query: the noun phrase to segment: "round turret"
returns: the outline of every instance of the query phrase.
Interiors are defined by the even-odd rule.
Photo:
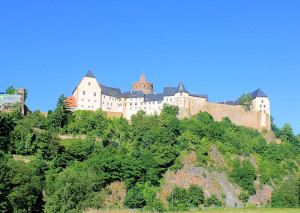
[[[139,81],[132,84],[132,91],[136,91],[140,90],[141,91],[145,94],[152,94],[153,92],[153,84],[151,82],[147,82],[143,73],[142,74]]]

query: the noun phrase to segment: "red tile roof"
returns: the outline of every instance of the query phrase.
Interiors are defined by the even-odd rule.
[[[75,97],[67,97],[66,101],[68,106],[71,107],[77,107],[76,101]]]

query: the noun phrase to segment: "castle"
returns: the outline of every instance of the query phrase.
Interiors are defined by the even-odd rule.
[[[143,73],[139,81],[132,84],[132,90],[123,93],[121,89],[106,86],[98,83],[92,72],[88,72],[74,90],[71,97],[67,97],[67,103],[72,110],[96,110],[100,108],[112,116],[122,116],[130,120],[132,115],[137,113],[139,110],[143,110],[149,115],[157,113],[160,114],[164,103],[180,107],[179,108],[178,118],[190,117],[196,114],[200,111],[204,111],[210,113],[216,121],[221,121],[223,117],[228,117],[235,124],[253,128],[261,131],[264,129],[271,130],[270,117],[270,102],[266,94],[260,88],[251,93],[253,99],[251,111],[245,111],[244,107],[239,104],[239,101],[226,101],[219,103],[213,103],[208,101],[208,95],[198,95],[189,93],[181,81],[177,87],[164,87],[163,93],[153,93],[153,83],[147,82]]]

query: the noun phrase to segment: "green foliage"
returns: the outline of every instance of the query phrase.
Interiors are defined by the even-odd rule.
[[[252,103],[253,99],[250,93],[246,94],[242,94],[240,98],[239,99],[239,104],[243,106],[245,110],[246,111],[250,111],[252,107]]]
[[[9,94],[13,95],[17,93],[18,93],[18,89],[14,88],[12,85],[10,86],[6,89],[5,94]]]
[[[205,198],[204,202],[204,206],[206,207],[215,206],[215,207],[219,207],[223,206],[223,203],[219,200],[217,196],[213,194],[211,197]]]
[[[242,202],[243,203],[249,202],[248,201],[250,196],[248,192],[242,191],[239,196],[239,198]]]
[[[300,178],[296,176],[290,176],[288,179],[283,182],[277,187],[273,193],[271,203],[272,203],[272,207],[276,207],[295,208],[299,208],[300,206]]]
[[[67,106],[66,101],[66,97],[63,95],[61,95],[58,100],[56,106],[57,106],[53,112],[51,111],[49,111],[47,119],[47,125],[50,130],[53,130],[59,132],[66,132],[66,127],[68,123],[72,118],[72,115],[69,107]]]
[[[189,205],[192,207],[197,207],[204,202],[204,194],[203,189],[199,186],[195,184],[194,184],[190,185],[190,186],[188,190],[189,196]]]
[[[74,160],[76,159],[80,161],[86,160],[91,153],[92,153],[94,145],[94,142],[88,140],[74,139],[63,139],[65,140],[61,140],[60,144],[64,147],[65,155],[65,157],[69,160]]]
[[[140,184],[136,184],[134,187],[127,192],[124,202],[124,205],[128,208],[141,208],[145,206],[146,204],[146,202],[143,195],[143,189],[141,185]]]
[[[52,180],[48,180],[45,193],[45,198],[46,202],[45,207],[45,212],[66,212],[74,210],[77,212],[84,210],[87,207],[92,207],[90,203],[95,204],[95,198],[100,199],[97,201],[103,201],[96,188],[96,175],[92,170],[88,169],[84,171],[76,170],[71,168],[67,168],[60,173],[59,173],[56,179]],[[47,176],[47,178],[51,178],[51,176]]]
[[[171,207],[178,207],[183,208],[185,209],[188,205],[189,196],[188,195],[188,191],[185,189],[181,187],[175,187],[170,195],[169,195],[167,199]]]
[[[237,166],[235,163],[235,166],[230,175],[244,190],[248,191],[249,194],[252,195],[256,193],[256,190],[254,186],[253,187],[253,183],[257,176],[256,172],[254,167],[248,159],[246,159],[242,162],[242,166]]]
[[[22,161],[16,161],[10,158],[7,163],[7,168],[9,169],[8,173],[8,177],[10,181],[10,191],[7,197],[12,207],[14,212],[42,212],[44,202],[42,198],[43,182],[40,170],[35,167],[31,162],[26,164]]]
[[[160,200],[156,198],[157,193],[159,189],[158,187],[150,186],[150,184],[146,183],[144,188],[143,191],[143,195],[146,202],[146,206],[144,208],[145,210],[152,211],[164,212],[165,210],[164,205]]]

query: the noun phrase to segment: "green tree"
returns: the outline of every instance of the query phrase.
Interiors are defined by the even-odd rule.
[[[138,184],[137,184],[127,192],[124,202],[124,205],[128,208],[141,208],[145,206],[146,204],[146,202],[143,195],[143,189],[142,185]]]
[[[212,196],[205,199],[204,204],[205,207],[215,206],[218,207],[222,206],[223,204],[214,193]]]
[[[47,180],[47,183],[45,191],[45,198],[46,202],[45,207],[45,212],[69,212],[73,210],[73,212],[79,212],[83,210],[88,207],[92,207],[90,202],[94,203],[94,199],[98,194],[96,187],[96,175],[93,171],[89,169],[85,170],[77,170],[71,167],[68,167],[60,173],[58,175],[54,180]],[[53,178],[47,175],[46,178]],[[102,198],[99,199],[102,200]]]
[[[172,191],[172,193],[168,196],[167,200],[168,200],[170,206],[175,207],[180,207],[182,206],[187,207],[188,205],[189,195],[188,197],[188,192],[185,188],[179,187],[175,187]]]
[[[300,206],[300,180],[299,176],[290,176],[290,177],[279,185],[275,190],[272,195],[272,199],[271,202],[273,207],[299,208]]]
[[[57,106],[53,112],[48,114],[47,120],[48,128],[52,130],[59,131],[66,131],[67,126],[66,126],[71,119],[72,117],[72,113],[66,102],[66,97],[63,95],[61,95],[58,100],[56,106],[57,104]],[[63,130],[64,126],[66,128]]]
[[[7,163],[8,170],[8,176],[10,180],[10,191],[7,197],[12,207],[14,212],[42,212],[44,203],[42,194],[43,186],[42,176],[40,174],[40,170],[35,167],[33,163],[30,162],[26,164],[25,162],[17,160],[17,161],[10,158]]]
[[[240,98],[239,99],[239,104],[243,106],[245,111],[250,111],[252,107],[253,99],[250,93],[246,94],[242,94]]]
[[[5,94],[11,94],[12,95],[18,93],[18,89],[14,88],[12,85],[10,86],[6,89]]]
[[[188,188],[189,198],[189,202],[190,206],[195,207],[197,207],[204,202],[204,194],[203,189],[199,186],[195,184],[193,184]]]
[[[246,204],[244,203],[248,202],[249,198],[250,197],[248,193],[242,190],[242,191],[239,196],[239,198],[242,202],[242,203]]]

